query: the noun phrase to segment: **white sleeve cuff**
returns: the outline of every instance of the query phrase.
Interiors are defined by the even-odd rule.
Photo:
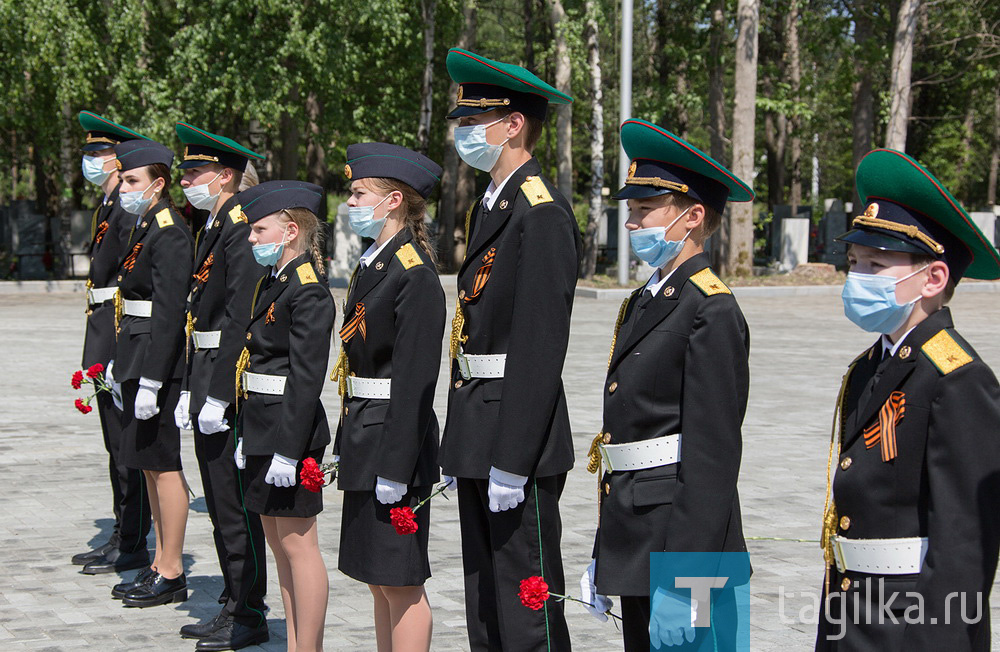
[[[206,396],[206,404],[211,405],[214,407],[220,408],[224,410],[229,407],[229,403],[215,399],[210,396]]]
[[[141,377],[139,381],[139,386],[145,388],[150,389],[154,391],[158,391],[163,387],[163,382],[150,379],[145,377]]]
[[[515,474],[498,469],[495,467],[491,467],[489,475],[491,479],[501,483],[517,487],[522,487],[526,484],[528,477]]]
[[[276,453],[273,454],[273,459],[289,466],[297,466],[298,460],[286,457]]]

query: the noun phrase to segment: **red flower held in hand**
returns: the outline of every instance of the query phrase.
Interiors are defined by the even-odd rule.
[[[81,399],[77,398],[75,401],[75,406],[81,413],[86,414],[92,411],[93,408],[86,402]]]
[[[520,586],[519,597],[523,605],[534,610],[541,610],[546,600],[550,597],[548,585],[542,577],[538,576],[533,576],[521,581]]]
[[[104,366],[100,363],[96,363],[90,367],[87,371],[87,376],[92,379],[94,379],[104,372]]]
[[[390,509],[390,516],[391,522],[397,533],[397,534],[404,535],[415,533],[418,529],[418,525],[415,519],[415,513],[410,507],[405,506]]]
[[[71,385],[74,389],[78,390],[81,388],[83,380],[83,371],[78,370],[73,373],[71,381]]]
[[[300,475],[300,480],[303,487],[312,492],[316,493],[321,492],[325,484],[325,474],[320,467],[314,458],[310,457],[303,460]]]

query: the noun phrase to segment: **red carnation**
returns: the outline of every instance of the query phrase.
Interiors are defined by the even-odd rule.
[[[310,457],[303,460],[300,475],[300,480],[303,487],[312,492],[316,493],[321,492],[325,484],[325,474],[314,458]]]
[[[81,388],[83,380],[83,371],[78,370],[73,373],[71,381],[71,385],[74,389],[78,390]]]
[[[75,399],[75,406],[81,413],[86,414],[92,411],[93,408],[86,402],[79,398]]]
[[[87,371],[87,376],[92,379],[94,379],[104,372],[104,366],[100,363],[96,363],[90,367]]]
[[[544,602],[550,597],[548,585],[542,577],[538,576],[533,576],[520,581],[520,586],[519,597],[523,605],[534,610],[539,610],[544,606]]]
[[[391,522],[397,533],[397,534],[404,535],[415,533],[418,529],[418,525],[415,519],[415,513],[410,507],[405,506],[390,509],[390,516]]]

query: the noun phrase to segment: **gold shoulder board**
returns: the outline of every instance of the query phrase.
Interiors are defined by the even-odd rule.
[[[229,212],[229,216],[233,223],[237,223],[242,222],[247,223],[247,219],[245,215],[242,211],[242,206],[238,204]]]
[[[407,270],[417,265],[422,264],[422,260],[412,244],[408,242],[397,250],[395,255]]]
[[[311,263],[306,262],[297,267],[296,272],[301,284],[316,283],[318,280],[312,267]]]
[[[974,360],[955,340],[947,331],[943,330],[930,338],[920,349],[936,367],[942,375],[946,375]]]
[[[713,273],[709,267],[691,276],[690,281],[700,289],[704,295],[709,296],[720,294],[731,294],[731,291],[726,284]]]
[[[532,176],[528,176],[525,181],[520,187],[531,205],[534,206],[543,203],[552,202],[553,200],[548,190],[540,177]]]
[[[174,220],[169,211],[169,209],[164,209],[159,212],[155,216],[158,224],[160,228],[163,228],[174,225]]]

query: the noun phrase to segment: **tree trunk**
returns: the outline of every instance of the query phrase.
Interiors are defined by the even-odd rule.
[[[425,65],[423,74],[421,110],[417,136],[417,149],[426,156],[429,144],[432,115],[433,79],[433,61],[435,37],[435,17],[437,0],[421,0],[421,12],[424,25],[424,49]]]
[[[591,84],[591,96],[592,104],[590,152],[591,166],[591,181],[590,185],[588,219],[584,239],[584,247],[581,274],[583,278],[592,278],[596,272],[596,266],[598,246],[597,235],[604,212],[604,205],[602,193],[604,179],[603,94],[599,36],[597,20],[597,10],[595,0],[586,0],[585,5],[586,20],[585,35]]]
[[[994,92],[994,108],[993,141],[988,178],[987,197],[987,204],[991,207],[997,205],[997,194],[998,168],[1000,168],[1000,85],[995,85]]]
[[[758,48],[759,12],[759,0],[738,0],[738,32],[736,44],[734,109],[733,114],[733,174],[746,182],[752,182],[754,169],[754,141]],[[727,275],[751,275],[753,262],[753,203],[733,203],[729,209],[726,233],[722,243],[723,255],[721,272]]]
[[[572,205],[573,199],[572,136],[572,103],[556,106],[556,129],[557,187]],[[559,91],[569,94],[571,81],[571,59],[563,22],[567,19],[561,0],[548,0],[551,28],[555,42],[555,86]]]
[[[855,5],[854,19],[855,33],[854,77],[852,115],[853,132],[852,136],[853,164],[852,170],[856,170],[861,160],[872,148],[874,124],[874,101],[872,69],[867,60],[867,51],[872,34],[872,19],[868,2],[863,0],[859,0]],[[858,216],[864,209],[854,186],[853,213]]]
[[[765,148],[767,156],[767,168],[768,190],[767,201],[769,210],[773,210],[774,206],[785,203],[785,189],[786,175],[785,160],[787,129],[787,121],[784,115],[769,111],[764,114]]]
[[[726,28],[724,11],[725,7],[725,0],[712,0],[711,13],[711,26],[709,36],[710,57],[709,68],[709,94],[708,99],[710,120],[709,125],[711,156],[717,161],[722,162],[726,159],[725,152],[725,114],[724,79],[725,75],[722,54],[722,47],[726,32]]]
[[[798,31],[799,9],[798,4],[799,0],[791,0],[789,10],[786,16],[785,30],[786,34],[786,68],[791,91],[791,97],[795,104],[794,108],[788,120],[788,129],[790,136],[790,192],[789,201],[792,216],[796,215],[802,200],[801,145],[801,122],[798,105],[800,100],[801,72],[800,49]]]
[[[320,124],[322,113],[322,107],[316,93],[311,91],[307,94],[306,103],[307,127],[307,148],[306,153],[307,181],[327,188],[327,167],[325,159],[325,149],[321,140]],[[321,206],[321,214],[318,216],[322,222],[327,220],[327,207],[325,201]]]
[[[918,16],[919,0],[901,0],[897,18],[891,64],[891,78],[890,83],[891,103],[886,138],[886,147],[905,152],[908,125],[911,108],[911,78],[913,49]]]
[[[299,163],[299,126],[288,111],[283,111],[280,117],[280,122],[279,126],[281,143],[279,162],[280,177],[286,179],[293,179],[297,178]],[[288,104],[293,107],[299,103],[299,91],[297,85],[293,85],[289,93]]]
[[[534,27],[535,0],[523,0],[524,19],[525,67],[531,71],[535,71],[534,40],[535,42]]]

